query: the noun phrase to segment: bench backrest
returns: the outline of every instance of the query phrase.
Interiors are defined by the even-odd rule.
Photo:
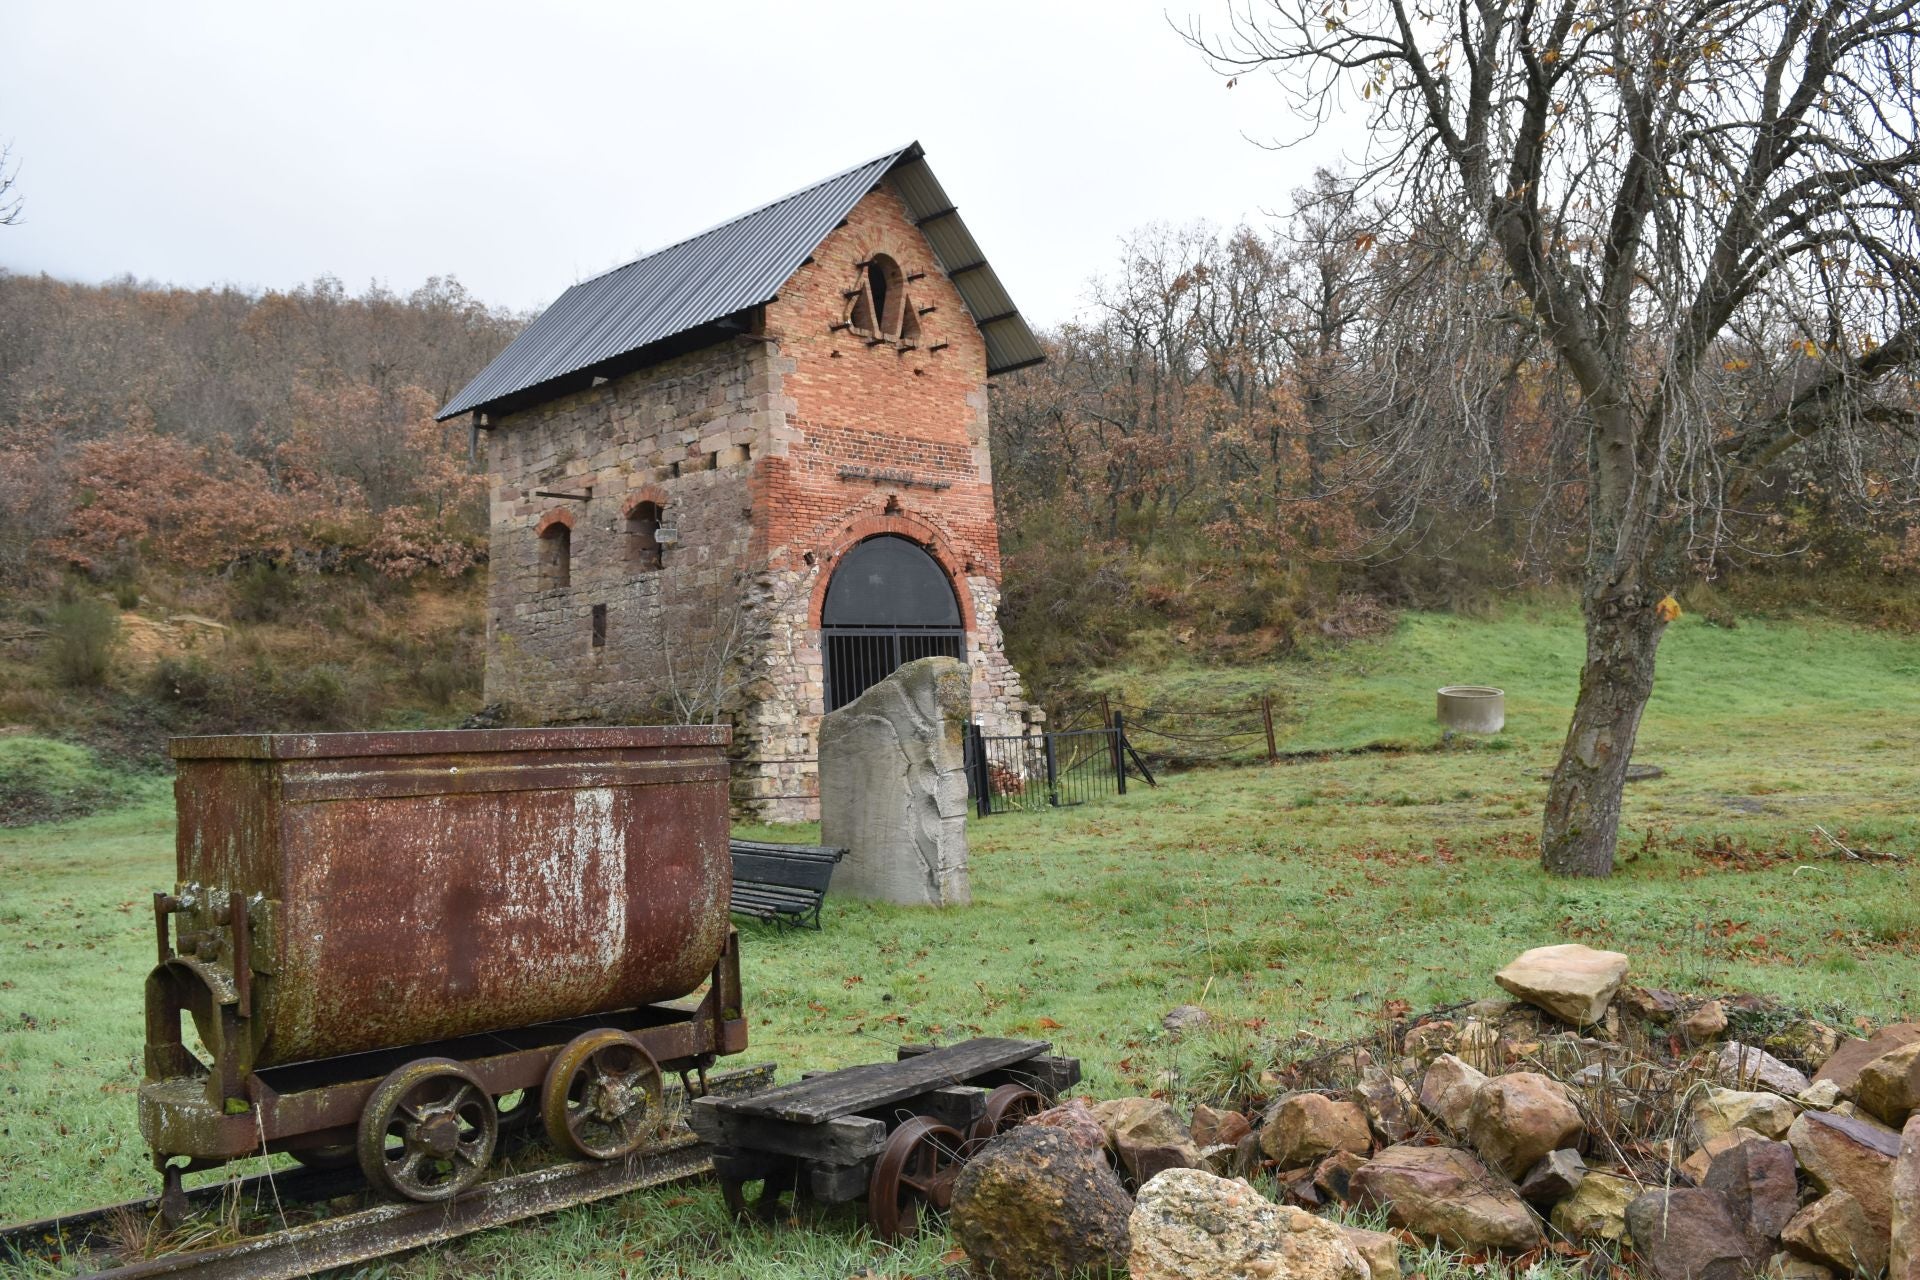
[[[823,893],[828,889],[837,857],[771,852],[764,849],[754,849],[737,842],[732,849],[733,878],[743,883],[769,885],[810,890]]]

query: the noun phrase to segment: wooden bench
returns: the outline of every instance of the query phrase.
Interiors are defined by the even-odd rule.
[[[821,907],[835,866],[847,852],[844,848],[735,840],[730,842],[733,877],[731,910],[738,914],[797,927],[805,925],[819,931]]]

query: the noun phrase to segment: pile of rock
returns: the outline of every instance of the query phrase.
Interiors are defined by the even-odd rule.
[[[1181,1277],[1396,1277],[1397,1238],[1354,1230],[1314,1216],[1333,1205],[1381,1210],[1403,1238],[1474,1252],[1525,1251],[1556,1242],[1614,1247],[1658,1280],[1732,1280],[1754,1274],[1813,1280],[1857,1273],[1920,1280],[1920,1022],[1888,1026],[1861,1040],[1808,1020],[1777,1017],[1764,1000],[1699,1000],[1627,986],[1628,957],[1572,944],[1529,951],[1495,976],[1519,1003],[1494,999],[1402,1028],[1375,1047],[1334,1054],[1312,1086],[1278,1094],[1257,1115],[1203,1104],[1186,1120],[1162,1099],[1128,1098],[1059,1107],[1038,1122],[1090,1169],[1104,1169],[1099,1249],[1075,1252],[1075,1266],[1126,1264],[1135,1280]],[[991,1184],[1003,1139],[969,1165],[967,1178]],[[967,1195],[956,1197],[954,1227],[976,1262]],[[1283,1203],[1261,1196],[1243,1178],[1272,1174]],[[1057,1274],[1007,1263],[984,1268],[1004,1277]],[[1058,1241],[1070,1234],[1054,1224],[1037,1233]]]

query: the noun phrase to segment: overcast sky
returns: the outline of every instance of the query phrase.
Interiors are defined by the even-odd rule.
[[[169,3],[0,1],[0,141],[12,140],[25,223],[0,230],[0,268],[94,281],[125,273],[167,283],[285,288],[330,272],[356,290],[375,280],[404,292],[431,275],[453,274],[486,301],[535,310],[573,283],[915,138],[1030,320],[1053,325],[1084,306],[1088,276],[1108,269],[1125,234],[1152,221],[1264,221],[1318,165],[1338,159],[1333,137],[1275,154],[1245,139],[1298,132],[1277,90],[1258,80],[1230,90],[1170,28],[1195,14],[1217,23],[1225,0],[1194,0],[1173,9],[1151,0],[971,0],[951,4],[725,3]]]

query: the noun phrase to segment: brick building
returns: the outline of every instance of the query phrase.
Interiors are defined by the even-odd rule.
[[[974,718],[990,732],[1018,733],[1028,711],[997,626],[1000,566],[988,438],[987,377],[1039,361],[1041,350],[914,143],[568,290],[439,413],[442,420],[466,413],[485,438],[492,493],[486,694],[518,717],[547,722],[729,719],[736,727],[735,797],[747,811],[780,821],[815,817],[818,719],[909,659],[944,653],[973,669]]]

